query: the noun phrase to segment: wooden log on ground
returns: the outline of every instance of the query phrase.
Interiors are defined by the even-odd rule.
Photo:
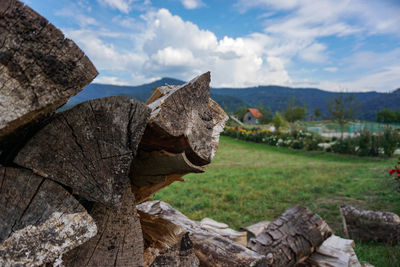
[[[87,101],[80,104],[69,110],[59,113],[27,143],[14,160],[16,164],[32,170],[38,174],[72,188],[72,192],[89,200],[99,202],[117,209],[119,205],[128,180],[128,176],[132,160],[136,154],[137,147],[145,128],[149,114],[149,109],[143,104],[135,100],[123,97],[109,97]]]
[[[230,228],[227,224],[215,221],[215,220],[208,218],[203,218],[199,223],[202,228],[212,232],[214,232],[222,236],[240,244],[241,245],[245,247],[247,247],[247,232],[244,231],[240,232],[234,230]]]
[[[138,156],[134,160],[131,171],[132,189],[139,204],[155,193],[175,181],[182,180],[182,176],[188,173],[200,173],[206,170],[202,167],[194,165],[189,161],[184,153],[174,154],[163,150],[159,151],[148,152],[140,151]]]
[[[184,230],[181,226],[177,225],[170,221],[147,213],[140,213],[140,220],[142,228],[144,240],[145,240],[144,261],[145,266],[172,266],[192,267],[199,266],[199,261],[194,252],[193,244],[190,239],[188,232]]]
[[[126,186],[121,205],[119,210],[117,211],[99,203],[95,203],[89,212],[95,221],[98,228],[98,234],[87,242],[64,255],[62,259],[64,264],[69,267],[98,266],[143,266],[143,237],[140,222],[136,212],[136,208],[134,196],[131,190],[130,186]]]
[[[79,202],[61,186],[51,181],[38,176],[27,170],[0,167],[0,262],[0,266],[36,266],[53,261],[64,253],[87,241],[97,233],[97,228],[93,220]]]
[[[400,217],[394,213],[377,211],[363,210],[347,205],[341,205],[340,209],[343,221],[344,231],[349,238],[362,241],[373,241],[382,242],[394,245],[398,244],[400,239]]]
[[[332,235],[322,243],[312,255],[305,261],[305,266],[328,267],[362,267],[355,253],[353,248],[355,244],[353,240],[345,239],[339,237],[335,235]]]
[[[215,103],[210,103],[209,93],[210,73],[208,72],[199,76],[187,83],[181,86],[176,86],[162,87],[164,91],[159,88],[147,102],[152,111],[150,119],[144,135],[140,145],[141,150],[149,152],[153,151],[164,150],[173,153],[180,153],[185,152],[186,156],[194,165],[201,166],[208,164],[214,155],[217,147],[219,134],[223,129],[227,116],[219,106]]]
[[[185,231],[189,232],[189,236],[194,245],[194,250],[196,255],[200,261],[200,266],[266,266],[266,261],[265,257],[238,244],[218,234],[202,228],[198,222],[194,222],[178,211],[174,209],[167,203],[160,201],[148,201],[137,206],[138,212],[141,218],[147,216],[153,216],[151,220],[147,220],[141,221],[144,230],[147,224],[159,225],[163,222],[168,221],[172,226],[169,228],[180,227]],[[154,233],[155,236],[159,235],[162,236],[164,231],[159,231],[162,233]],[[164,240],[169,240],[173,238],[167,237],[169,238],[160,238]],[[173,231],[169,231],[173,235]],[[153,239],[159,239],[154,237],[153,237]]]
[[[328,225],[319,217],[305,207],[298,206],[294,206],[283,213],[281,217],[271,223],[260,233],[254,238],[249,241],[248,247],[258,253],[267,257],[268,261],[268,266],[293,266],[306,260],[324,240],[330,236],[332,232]]]
[[[64,37],[63,33],[51,24],[47,20],[30,8],[17,0],[1,0],[0,5],[0,129],[0,138],[13,133],[18,128],[46,114],[54,112],[57,108],[66,103],[70,97],[76,94],[96,77],[98,73],[94,66],[74,42]]]

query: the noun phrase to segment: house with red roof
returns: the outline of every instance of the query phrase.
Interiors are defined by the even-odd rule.
[[[248,108],[248,112],[245,115],[243,119],[243,123],[250,124],[259,124],[259,119],[264,116],[262,114],[258,109],[252,108]]]

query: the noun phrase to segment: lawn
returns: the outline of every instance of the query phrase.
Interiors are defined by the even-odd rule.
[[[250,143],[221,136],[219,151],[211,164],[207,168],[206,172],[202,174],[192,174],[185,176],[187,182],[174,184],[157,193],[154,198],[166,201],[192,219],[197,220],[207,217],[229,224],[232,228],[237,229],[264,220],[273,220],[280,216],[286,209],[295,204],[306,206],[326,220],[338,235],[343,236],[342,224],[339,209],[340,204],[344,203],[367,209],[389,211],[400,214],[400,197],[399,184],[389,177],[388,171],[397,161],[393,159],[362,158],[321,152],[309,152],[273,147],[262,144]],[[376,266],[400,266],[400,246],[393,247],[372,243],[356,243],[356,252],[360,260],[368,262]]]

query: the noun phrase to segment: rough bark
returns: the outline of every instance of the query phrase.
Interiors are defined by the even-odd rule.
[[[122,203],[118,212],[100,203],[95,203],[93,207],[89,212],[95,221],[98,228],[98,232],[96,236],[84,244],[67,253],[63,257],[63,261],[65,265],[70,267],[97,266],[143,266],[143,237],[140,222],[136,212],[135,201],[134,196],[129,186],[127,186],[123,195]]]
[[[240,228],[240,231],[246,231],[247,233],[247,239],[253,238],[255,237],[264,230],[264,228],[268,227],[268,226],[270,222],[268,221],[261,221],[261,222],[248,226],[249,227]]]
[[[328,225],[319,217],[306,208],[299,206],[294,206],[283,213],[281,217],[271,223],[259,234],[254,238],[249,241],[248,247],[258,253],[267,257],[268,261],[268,266],[293,266],[306,260],[317,247],[321,245],[324,240],[330,236],[332,232]]]
[[[51,24],[47,20],[30,8],[17,0],[1,0],[0,5],[0,124],[0,138],[10,134],[23,125],[44,115],[53,112],[59,107],[67,102],[69,98],[76,94],[96,77],[98,73],[94,66],[74,42],[64,37],[63,33]]]
[[[145,241],[144,260],[145,266],[183,266],[181,267],[199,266],[199,261],[194,252],[193,244],[190,239],[188,232],[181,227],[168,220],[161,218],[151,214],[140,212],[140,220]]]
[[[362,267],[355,253],[353,248],[355,244],[353,240],[345,239],[344,239],[334,235],[325,240],[317,249],[307,260],[305,266],[330,267]]]
[[[266,262],[265,257],[260,255],[255,252],[248,249],[218,234],[202,228],[200,224],[189,219],[187,217],[164,202],[158,201],[148,201],[137,206],[140,217],[145,216],[153,216],[159,219],[156,220],[167,220],[171,224],[181,228],[185,231],[189,232],[190,239],[193,241],[195,253],[200,261],[200,266],[266,266]]]
[[[72,188],[73,193],[92,201],[100,202],[118,209],[127,182],[131,163],[134,157],[149,115],[149,109],[143,104],[135,100],[123,97],[108,97],[88,101],[80,104],[69,110],[57,114],[52,121],[39,131],[24,147],[15,158],[14,162],[29,169],[42,176],[53,180]]]
[[[38,176],[27,170],[0,167],[0,266],[6,266],[25,265],[34,266],[53,261],[60,255],[85,242],[96,234],[97,229],[93,220],[84,209],[62,186]]]
[[[191,81],[181,86],[169,86],[158,88],[153,95],[147,102],[152,110],[151,116],[140,146],[143,151],[153,151],[164,150],[173,153],[180,153],[184,152],[189,160],[195,165],[202,166],[209,163],[214,155],[217,145],[219,134],[223,129],[227,116],[219,106],[215,103],[210,103],[209,93],[210,73],[208,72],[197,77]]]
[[[164,151],[158,151],[148,152],[140,151],[139,155],[134,160],[131,171],[132,189],[136,197],[137,203],[140,203],[147,199],[147,198],[161,189],[175,181],[182,180],[182,176],[188,173],[200,173],[205,171],[203,167],[194,165],[189,161],[184,153],[175,154]]]
[[[400,217],[393,213],[358,209],[352,206],[346,205],[342,205],[340,209],[343,221],[344,229],[345,234],[351,239],[363,241],[372,241],[383,242],[394,245],[398,244],[400,239]]]

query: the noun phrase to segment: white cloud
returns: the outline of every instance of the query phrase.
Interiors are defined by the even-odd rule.
[[[92,82],[97,83],[105,84],[120,85],[129,85],[124,81],[120,80],[118,77],[106,76],[99,76]]]
[[[191,51],[187,49],[179,49],[168,46],[168,47],[162,49],[157,51],[157,53],[152,55],[152,59],[155,60],[155,64],[159,64],[163,66],[186,66],[186,67],[190,66],[194,63],[194,59],[193,55]]]
[[[131,4],[136,0],[97,0],[103,5],[108,6],[112,8],[112,9],[116,9],[120,11],[120,12],[127,13],[131,10]]]
[[[300,51],[299,54],[300,58],[301,58],[306,61],[316,63],[320,63],[324,62],[327,58],[327,57],[324,53],[326,46],[322,44],[318,43],[314,43]]]
[[[322,70],[329,72],[337,72],[338,70],[338,68],[336,67],[326,67]]]
[[[204,3],[200,0],[181,0],[181,2],[186,9],[194,9],[204,6]]]

